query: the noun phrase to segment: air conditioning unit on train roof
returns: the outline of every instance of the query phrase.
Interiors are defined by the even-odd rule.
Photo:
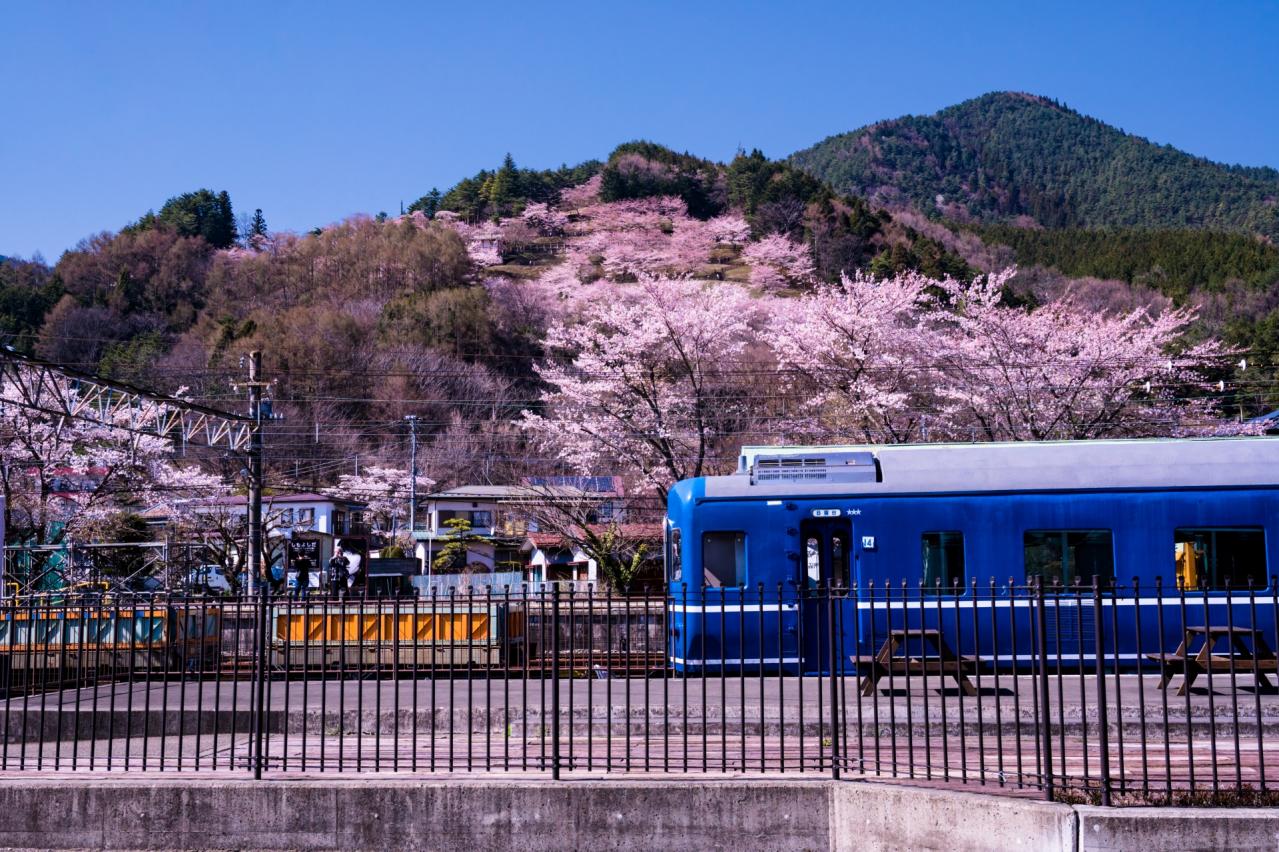
[[[828,453],[798,454],[755,455],[749,467],[751,485],[774,483],[819,484],[862,483],[880,481],[879,467],[872,452],[829,452]]]

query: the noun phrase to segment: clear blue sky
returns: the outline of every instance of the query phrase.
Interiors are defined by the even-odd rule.
[[[302,230],[358,212],[398,211],[400,203],[497,163],[508,150],[522,166],[547,167],[605,155],[619,142],[643,137],[721,160],[741,145],[777,157],[878,119],[931,111],[991,90],[1014,89],[1051,96],[1124,129],[1220,161],[1279,166],[1279,2],[1156,2],[726,3],[552,3],[26,2],[4,0],[0,17],[0,255],[43,253],[50,262],[89,233],[116,229],[175,194],[204,186],[229,190],[238,212],[262,207],[272,229]]]

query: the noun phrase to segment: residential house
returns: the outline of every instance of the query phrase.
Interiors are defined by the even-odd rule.
[[[607,579],[596,562],[578,542],[556,533],[531,532],[526,535],[523,547],[527,568],[526,580],[535,587],[549,583],[570,583],[579,590],[591,584],[598,590],[607,586]],[[617,524],[614,530],[624,544],[623,555],[628,559],[641,545],[644,549],[640,568],[633,585],[637,587],[660,587],[663,582],[662,545],[662,528],[660,524],[632,524]],[[595,531],[602,532],[605,528],[599,527]]]
[[[454,520],[465,520],[468,525],[465,559],[451,567],[451,571],[500,571],[519,570],[523,563],[520,551],[523,539],[511,517],[511,505],[528,496],[529,488],[522,486],[465,486],[425,495],[419,504],[413,536],[416,556],[421,560],[425,570],[429,572],[434,561],[456,533],[448,522]]]
[[[346,552],[359,556],[357,562],[367,557],[370,528],[366,521],[367,504],[359,501],[311,492],[265,495],[263,501],[264,532],[268,539],[268,554],[277,568],[286,560],[291,542],[314,541],[318,543],[309,549],[322,566],[332,556],[335,545],[340,544]],[[243,495],[230,495],[193,502],[192,509],[196,515],[209,515],[211,524],[232,524],[247,533],[248,499]],[[168,513],[160,506],[142,513],[149,526],[162,529],[169,525]]]
[[[416,543],[416,554],[428,568],[455,534],[448,521],[463,520],[469,524],[465,560],[459,559],[450,571],[524,571],[526,534],[539,530],[538,517],[540,511],[561,501],[581,509],[592,521],[609,521],[623,518],[622,485],[619,477],[531,477],[517,485],[469,485],[425,495],[420,500],[413,537]]]

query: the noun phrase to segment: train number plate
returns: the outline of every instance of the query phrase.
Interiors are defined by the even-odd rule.
[[[814,509],[812,512],[812,516],[816,518],[832,518],[839,517],[843,514],[841,509]]]

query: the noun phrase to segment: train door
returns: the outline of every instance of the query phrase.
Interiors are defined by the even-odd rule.
[[[831,588],[849,589],[853,533],[851,521],[845,517],[806,518],[801,524],[800,604],[803,636],[802,646],[803,670],[808,673],[829,671],[830,616],[829,597]]]

